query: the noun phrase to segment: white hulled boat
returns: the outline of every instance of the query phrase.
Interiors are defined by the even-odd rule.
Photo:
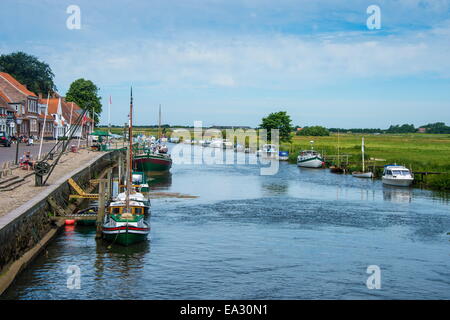
[[[352,174],[354,177],[361,178],[373,178],[373,173],[371,172],[366,172],[365,169],[365,160],[364,155],[365,151],[364,142],[364,136],[362,139],[362,172],[352,172]]]
[[[410,170],[403,166],[395,165],[385,165],[382,180],[383,184],[394,186],[409,187],[412,183],[414,179],[413,175]]]
[[[324,164],[324,160],[321,154],[314,150],[313,146],[314,142],[315,141],[311,141],[311,150],[304,150],[298,155],[297,160],[297,164],[299,167],[314,168],[321,168]]]
[[[267,158],[272,159],[278,159],[278,155],[279,153],[277,145],[273,144],[264,144],[261,149],[257,151],[256,155],[259,157]]]

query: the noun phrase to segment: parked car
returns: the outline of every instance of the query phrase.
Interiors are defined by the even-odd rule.
[[[11,145],[11,138],[6,132],[2,131],[0,131],[0,145],[2,145],[6,147],[10,147]]]

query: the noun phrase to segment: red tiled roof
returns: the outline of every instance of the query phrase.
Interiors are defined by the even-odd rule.
[[[36,95],[36,94],[28,90],[24,85],[19,82],[13,77],[9,74],[4,72],[0,72],[0,76],[8,82],[19,91],[28,96],[38,97]]]
[[[12,101],[7,96],[1,89],[0,92],[0,97],[8,103]]]
[[[73,105],[72,118],[70,115],[72,108],[72,102],[66,102],[64,98],[61,98],[61,103],[62,115],[67,122],[71,121],[72,124],[75,124],[80,114],[76,111],[82,110],[74,101]],[[55,114],[57,113],[59,98],[50,98],[48,101],[48,113],[51,114]],[[47,99],[39,99],[39,104],[47,105]],[[87,122],[92,122],[93,120],[88,117],[85,118],[87,118]]]

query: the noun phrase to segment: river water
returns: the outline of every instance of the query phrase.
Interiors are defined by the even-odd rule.
[[[152,183],[152,190],[175,192],[199,196],[195,199],[165,198],[152,200],[151,232],[150,241],[129,247],[109,246],[101,240],[96,241],[94,227],[67,227],[29,267],[17,279],[1,299],[450,299],[450,219],[449,200],[424,190],[383,187],[380,181],[361,180],[348,176],[331,174],[326,170],[303,169],[281,162],[277,175],[262,176],[258,165],[174,165],[169,176],[160,177]],[[380,268],[381,289],[368,289],[366,282],[370,275],[366,268],[374,265]],[[80,289],[68,289],[68,268],[74,265],[80,269]]]

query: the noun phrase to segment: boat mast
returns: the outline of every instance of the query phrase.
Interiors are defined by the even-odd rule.
[[[338,132],[338,144],[337,148],[338,154],[338,160],[337,164],[338,162],[338,166],[340,169],[340,142],[339,129]]]
[[[128,132],[129,138],[129,142],[127,158],[127,173],[128,175],[126,185],[127,190],[126,193],[126,208],[128,213],[130,213],[130,193],[132,185],[132,171],[131,169],[133,153],[132,152],[133,141],[132,128],[132,116],[133,102],[132,89],[131,87],[130,98],[130,103],[129,124]]]
[[[362,137],[362,172],[365,172],[365,165],[364,154],[365,150],[364,145],[364,137]]]
[[[158,128],[158,140],[161,139],[161,104],[159,104],[159,113]]]

